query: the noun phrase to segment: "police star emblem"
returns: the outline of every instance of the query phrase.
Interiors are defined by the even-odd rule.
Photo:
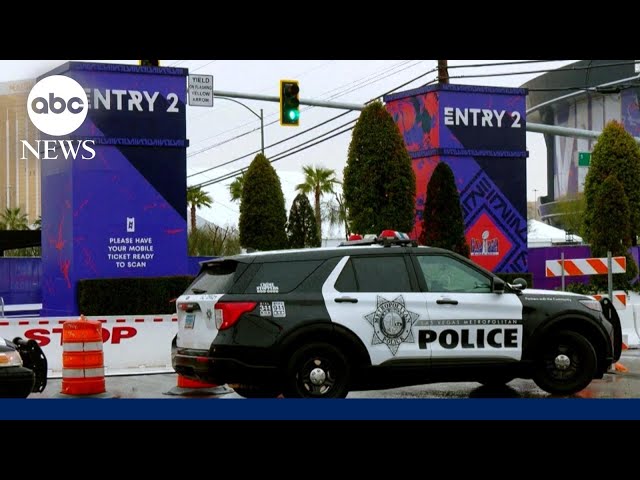
[[[410,311],[406,309],[404,297],[400,295],[393,300],[388,300],[378,295],[376,299],[376,311],[363,317],[373,326],[374,330],[372,341],[372,345],[386,344],[393,355],[395,356],[401,343],[413,343],[414,339],[412,331],[412,326],[419,317],[419,314]]]

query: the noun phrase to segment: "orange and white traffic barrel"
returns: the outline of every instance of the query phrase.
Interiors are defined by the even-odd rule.
[[[102,327],[100,322],[86,319],[82,314],[79,321],[68,321],[63,324],[62,339],[63,344],[62,379],[62,394],[73,395],[91,395],[104,393],[106,389],[105,384]]]

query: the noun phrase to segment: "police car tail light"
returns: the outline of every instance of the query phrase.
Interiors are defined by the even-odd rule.
[[[599,301],[598,301],[594,299],[592,300],[580,300],[580,303],[592,310],[600,312],[602,311],[602,307]]]
[[[218,302],[215,306],[215,322],[217,330],[224,330],[229,328],[237,322],[242,314],[249,312],[255,309],[257,302]]]
[[[0,367],[22,366],[23,364],[20,354],[16,351],[11,351],[7,352],[0,352]]]
[[[189,313],[200,310],[200,307],[198,303],[193,303],[188,302],[184,303],[179,303],[177,307],[181,310]]]

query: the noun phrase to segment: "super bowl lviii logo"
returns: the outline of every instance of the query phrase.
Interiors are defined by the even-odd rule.
[[[481,238],[471,238],[471,255],[473,256],[486,255],[499,255],[499,238],[491,238],[490,231],[488,230],[484,230],[481,235]]]
[[[77,81],[69,77],[61,75],[53,75],[41,79],[30,91],[27,101],[27,109],[30,120],[40,132],[50,137],[62,137],[70,135],[78,129],[86,119],[89,106],[86,91]],[[29,151],[35,158],[49,160],[59,158],[60,153],[66,158],[89,160],[95,158],[94,140],[46,139],[48,140],[37,140],[35,146],[22,139],[22,159],[26,159]]]

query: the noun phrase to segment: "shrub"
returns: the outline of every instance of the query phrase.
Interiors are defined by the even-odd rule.
[[[239,222],[240,240],[242,247],[264,251],[287,248],[287,238],[285,228],[287,219],[283,194],[279,177],[271,164],[263,154],[257,154],[244,175],[242,191]]]
[[[454,175],[449,165],[440,161],[434,170],[427,187],[427,194],[424,208],[423,221],[423,228],[419,239],[421,244],[448,249],[456,252],[468,258],[471,253],[465,237],[465,228],[459,193],[455,183]]]
[[[167,276],[165,277],[93,279],[79,280],[77,287],[78,306],[80,313],[88,316],[97,315],[132,315],[155,314],[172,314],[176,312],[175,302],[170,301],[181,295],[193,281],[194,276]]]
[[[353,233],[368,234],[377,234],[386,229],[396,230],[408,233],[412,230],[415,216],[415,174],[412,167],[412,161],[407,151],[401,134],[390,113],[386,110],[380,101],[370,104],[363,110],[355,126],[348,151],[348,157],[344,172],[343,190],[345,206],[348,213],[348,222]]]

